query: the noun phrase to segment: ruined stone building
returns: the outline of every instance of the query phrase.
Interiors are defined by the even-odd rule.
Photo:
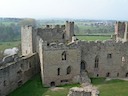
[[[121,22],[116,22],[115,27],[115,40],[99,41],[83,41],[75,39],[74,34],[74,22],[69,22],[67,21],[65,25],[58,25],[54,26],[48,25],[47,24],[45,28],[34,28],[31,26],[25,26],[21,28],[21,38],[22,56],[11,56],[5,57],[1,63],[0,64],[0,96],[4,96],[9,93],[15,89],[19,86],[23,84],[28,80],[35,74],[41,70],[42,83],[46,86],[55,86],[65,84],[86,82],[86,74],[90,77],[108,77],[115,78],[120,77],[125,78],[123,77],[128,77],[128,44],[127,39],[128,27],[127,23]]]

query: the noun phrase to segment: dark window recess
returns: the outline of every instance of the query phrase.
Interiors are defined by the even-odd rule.
[[[70,82],[67,80],[61,80],[61,83]]]
[[[55,86],[55,82],[53,80],[50,84],[51,87],[54,87]]]
[[[47,47],[48,46],[51,44],[47,43]]]
[[[112,58],[112,54],[107,54],[107,58],[109,59]]]
[[[119,73],[117,73],[117,77],[119,77]]]
[[[81,61],[81,70],[85,70],[86,68],[86,63],[83,61]]]
[[[16,72],[18,73],[16,74],[22,74],[22,71],[20,70]]]
[[[66,52],[65,50],[62,54],[62,60],[66,60]]]
[[[58,68],[57,70],[57,74],[59,77],[60,73],[60,68]]]
[[[128,77],[128,71],[125,76],[126,77]]]
[[[18,83],[18,86],[21,86],[23,82],[22,81],[21,79]]]
[[[8,85],[7,84],[6,80],[4,80],[3,85],[4,86]]]
[[[99,56],[96,56],[95,59],[95,63],[94,68],[98,68],[99,62]]]
[[[108,72],[106,75],[106,77],[110,77],[110,73]]]
[[[67,74],[70,74],[71,72],[71,66],[67,67]]]
[[[62,39],[65,39],[65,34],[63,34],[62,37]]]

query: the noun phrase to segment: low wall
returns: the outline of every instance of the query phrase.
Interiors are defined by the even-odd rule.
[[[33,54],[25,57],[21,57],[16,61],[10,62],[5,64],[1,66],[0,67],[0,96],[5,96],[14,90],[18,87],[22,85],[27,81],[34,75],[38,72],[39,72],[39,60],[37,56],[37,54]]]

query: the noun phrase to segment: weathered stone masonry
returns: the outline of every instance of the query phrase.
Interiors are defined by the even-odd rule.
[[[1,65],[0,68],[0,96],[5,96],[14,90],[18,87],[25,83],[27,81],[34,75],[38,72],[39,72],[39,65],[37,54],[31,54],[25,57],[18,57],[12,58],[10,59],[14,59],[10,61],[12,62],[6,62],[6,64]],[[11,57],[7,57],[5,58],[6,61],[6,58],[8,59]]]
[[[41,71],[42,83],[46,86],[54,86],[71,83],[84,83],[90,80],[87,80],[87,74],[92,77],[110,77],[114,78],[121,77],[128,77],[128,41],[127,43],[128,37],[128,27],[126,22],[116,22],[115,27],[115,40],[109,40],[101,42],[102,41],[89,41],[91,42],[77,40],[71,38],[74,38],[74,22],[69,22],[67,21],[65,25],[59,26],[61,25],[57,25],[54,27],[47,25],[46,28],[34,28],[31,26],[26,26],[21,28],[22,50],[22,55],[21,57],[17,57],[13,56],[5,57],[1,63],[0,61],[0,96],[4,96],[23,84],[28,80],[41,69]],[[79,93],[84,95],[85,94],[83,93]],[[73,96],[77,96],[75,95],[70,95]],[[85,91],[81,91],[86,93]],[[98,95],[93,95],[96,96]]]

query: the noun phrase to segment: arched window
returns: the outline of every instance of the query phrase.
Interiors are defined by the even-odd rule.
[[[99,56],[96,56],[95,59],[95,63],[94,68],[98,68],[99,62]]]
[[[128,71],[125,76],[126,77],[128,77]]]
[[[108,73],[110,72],[106,73],[106,77],[110,77],[110,73]]]
[[[86,68],[86,62],[85,61],[81,61],[81,70],[85,70]]]
[[[59,77],[60,73],[60,68],[58,68],[57,70],[57,74]]]
[[[62,54],[62,60],[66,60],[66,52],[65,50]]]
[[[71,72],[71,66],[68,66],[67,69],[67,74],[70,74]]]

